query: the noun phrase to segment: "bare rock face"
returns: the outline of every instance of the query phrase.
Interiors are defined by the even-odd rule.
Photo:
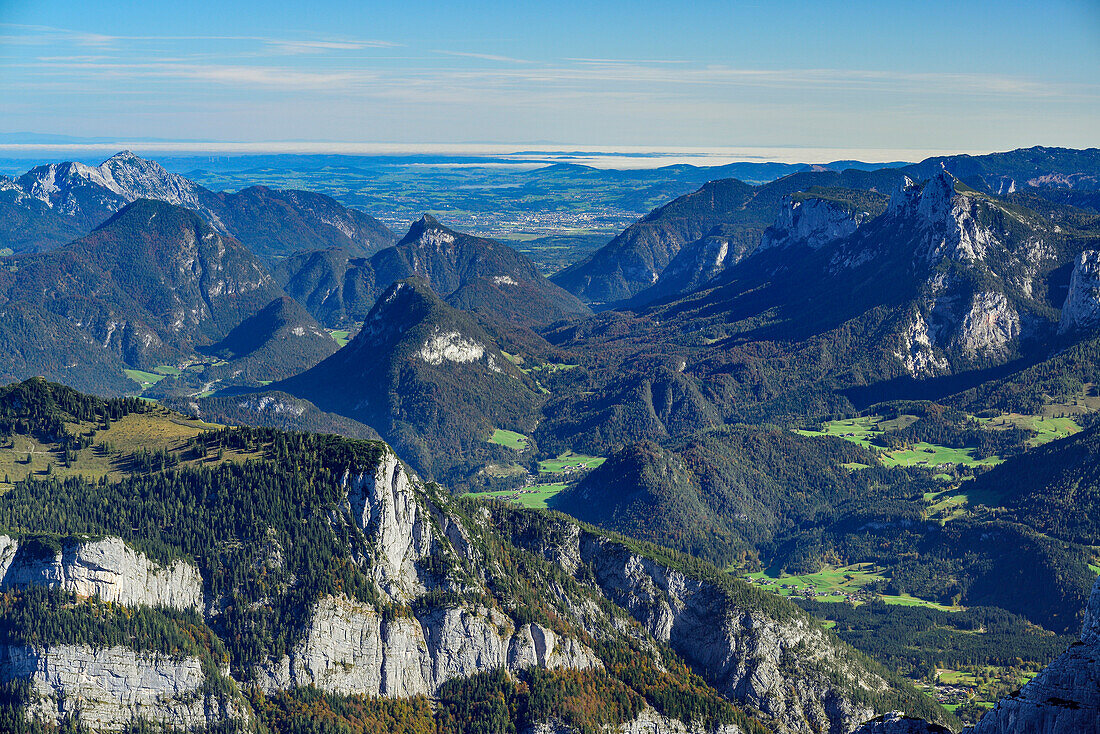
[[[1059,329],[1060,333],[1094,330],[1100,327],[1100,251],[1094,250],[1083,251],[1077,258],[1071,276],[1069,290],[1063,307]]]
[[[1013,341],[1019,337],[1021,329],[1019,314],[1002,292],[981,292],[975,294],[958,330],[957,338],[961,352],[968,357],[985,356],[1005,357]]]
[[[793,616],[783,621],[751,606],[739,604],[728,592],[712,583],[689,576],[633,552],[618,543],[565,523],[540,537],[528,537],[526,547],[580,577],[591,577],[604,595],[631,614],[651,636],[666,641],[708,679],[724,695],[756,708],[786,731],[842,734],[876,714],[870,708],[854,703],[843,687],[880,691],[888,689],[888,683],[845,655],[809,617]],[[843,681],[821,671],[831,668]]]
[[[18,541],[10,536],[0,535],[0,589],[32,585],[41,585],[62,589],[84,597],[98,596],[104,600],[129,606],[144,605],[183,609],[203,609],[203,582],[197,568],[178,560],[168,565],[159,565],[131,549],[118,537],[84,542],[67,540],[58,551],[41,548],[21,547]]]
[[[405,468],[395,454],[387,452],[373,472],[344,477],[344,484],[348,494],[348,506],[353,522],[374,542],[377,552],[374,567],[375,579],[385,593],[396,599],[405,600],[425,590],[416,567],[416,562],[430,554],[433,541],[426,509],[420,506],[417,499],[417,491]]]
[[[623,723],[616,727],[608,729],[608,734],[681,734],[741,734],[742,730],[735,725],[719,725],[710,729],[697,722],[689,724],[663,715],[647,705],[635,719]],[[523,734],[573,734],[573,730],[565,727],[554,721],[540,723],[524,731]]]
[[[583,669],[601,665],[592,651],[575,640],[559,638],[553,631],[532,623],[518,627],[499,611],[487,609],[445,608],[409,616],[385,618],[371,607],[345,598],[326,597],[316,606],[306,637],[291,654],[269,668],[262,683],[268,691],[294,686],[311,685],[331,692],[389,696],[433,695],[445,681],[501,667],[514,671],[536,666],[550,668],[565,667]]]
[[[796,201],[787,196],[774,224],[764,232],[758,250],[795,245],[802,245],[815,250],[852,234],[870,216],[867,212],[850,211],[837,203],[818,198],[807,198]]]
[[[68,715],[79,711],[81,721],[93,731],[110,731],[122,729],[136,717],[183,729],[213,724],[228,718],[231,713],[204,699],[200,689],[205,680],[200,661],[191,657],[175,659],[168,656],[149,653],[139,653],[124,647],[93,649],[87,646],[58,645],[43,648],[10,646],[0,648],[0,680],[29,679],[37,696],[28,713],[55,724]]]
[[[518,625],[498,610],[457,606],[419,608],[414,602],[420,595],[447,584],[422,573],[417,564],[435,552],[471,552],[464,530],[425,497],[422,489],[393,452],[387,451],[374,470],[344,477],[350,519],[365,533],[374,553],[370,563],[380,590],[391,600],[416,610],[401,615],[384,615],[375,607],[342,597],[326,597],[317,602],[302,640],[284,659],[269,662],[262,685],[269,691],[306,684],[334,692],[392,696],[431,695],[447,680],[495,668],[566,667],[582,669],[602,665],[592,651],[584,645],[537,624]]]

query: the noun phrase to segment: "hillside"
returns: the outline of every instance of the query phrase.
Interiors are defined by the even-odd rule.
[[[533,380],[519,370],[472,317],[445,304],[423,279],[410,279],[397,282],[381,296],[356,337],[340,351],[304,373],[271,386],[314,402],[321,409],[352,418],[373,427],[420,471],[439,480],[447,477],[449,470],[475,465],[488,449],[485,440],[496,427],[526,433],[532,428],[541,397]]]
[[[890,486],[884,478],[846,469],[844,464],[875,463],[873,456],[858,446],[836,439],[826,441],[804,438],[786,431],[738,426],[702,432],[690,439],[670,442],[665,449],[654,444],[634,444],[621,449],[572,488],[555,498],[553,506],[581,519],[629,535],[688,552],[723,566],[755,555],[775,537],[794,528],[820,524],[857,498],[868,501],[873,497],[908,497],[908,492]]]
[[[420,483],[385,444],[265,429],[223,429],[200,432],[154,453],[133,452],[129,470],[102,481],[47,476],[17,483],[0,498],[0,643],[12,677],[0,713],[8,723],[36,714],[43,723],[117,731],[143,716],[151,722],[217,732],[249,717],[277,731],[300,731],[315,716],[388,722],[402,730],[471,732],[490,722],[502,730],[555,720],[576,730],[696,727],[711,731],[728,724],[743,732],[848,730],[878,713],[896,709],[947,722],[953,719],[918,692],[840,641],[797,607],[676,553],[614,537],[562,517],[451,498],[433,486]],[[100,401],[38,380],[0,392],[4,430],[54,431],[76,456],[100,450],[103,425],[153,410],[139,401]]]
[[[325,250],[301,253],[282,262],[277,267],[276,276],[285,289],[326,325],[339,326],[362,320],[382,292],[395,282],[410,277],[422,277],[438,295],[449,298],[457,308],[500,317],[523,325],[544,325],[569,317],[584,316],[589,310],[575,298],[545,279],[526,257],[505,244],[449,230],[429,215],[424,215],[395,246],[381,250],[368,259],[358,258],[344,250]]]
[[[734,179],[714,181],[653,211],[631,226],[594,254],[553,276],[553,281],[588,302],[608,304],[624,301],[655,284],[683,246],[705,237],[718,226],[731,252],[747,253],[755,249],[763,232],[775,219],[783,205],[784,198],[817,186],[872,190],[886,193],[893,189],[902,176],[896,171],[886,169],[877,171],[807,171],[794,173],[769,183],[754,187]]]
[[[972,491],[986,499],[986,504],[1004,509],[1004,514],[1015,521],[1057,538],[1090,546],[1100,546],[1100,429],[1095,427],[1012,459],[977,478]]]
[[[160,202],[141,200],[129,205],[88,236],[47,253],[11,257],[0,276],[0,294],[4,307],[22,315],[23,323],[39,323],[41,330],[20,330],[14,322],[5,343],[6,370],[18,378],[36,374],[69,379],[68,365],[112,365],[111,370],[80,372],[78,386],[98,391],[117,389],[121,366],[147,369],[192,355],[197,347],[221,340],[244,320],[283,295],[259,262],[245,247],[218,232],[188,210]],[[44,333],[58,337],[45,355],[37,347]],[[75,357],[95,350],[89,345],[97,345],[101,354],[84,361]]]
[[[304,308],[288,296],[281,296],[238,324],[220,341],[201,350],[231,364],[236,376],[246,379],[269,381],[288,378],[309,368],[337,351],[338,346],[331,336],[323,330]]]

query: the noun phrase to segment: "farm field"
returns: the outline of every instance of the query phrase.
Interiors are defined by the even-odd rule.
[[[517,432],[510,431],[502,429],[496,429],[487,441],[491,443],[504,446],[518,451],[522,451],[528,449],[530,445],[530,439],[526,436]]]
[[[354,331],[348,330],[327,329],[326,330],[336,343],[342,348],[349,342]]]
[[[547,484],[533,485],[519,489],[498,490],[474,493],[467,493],[461,496],[467,497],[492,498],[507,501],[513,501],[526,508],[548,508],[547,501],[566,488],[564,482],[554,484]]]
[[[603,464],[606,458],[589,456],[570,452],[566,452],[553,459],[539,461],[539,470],[544,473],[559,474],[582,469],[590,469],[595,468]]]
[[[136,382],[144,389],[155,384],[167,375],[133,369],[124,369],[123,372],[128,378]]]
[[[818,430],[795,430],[802,436],[832,436],[842,438],[877,452],[884,466],[921,466],[934,467],[950,464],[970,467],[993,466],[1003,462],[998,456],[976,457],[974,448],[955,448],[923,442],[914,443],[908,449],[888,450],[873,444],[871,440],[883,432],[907,427],[918,419],[912,415],[901,415],[894,419],[884,420],[882,416],[865,416],[828,422]],[[1028,445],[1034,447],[1075,434],[1082,429],[1072,418],[1062,416],[1028,415],[1012,413],[990,418],[978,419],[981,424],[992,429],[1005,429],[1017,427],[1031,430],[1035,432]]]
[[[816,573],[797,575],[777,574],[767,571],[751,573],[742,577],[763,589],[782,596],[799,596],[811,598],[821,602],[848,602],[858,604],[881,598],[884,603],[908,606],[924,606],[945,611],[958,611],[962,607],[952,607],[906,595],[887,595],[865,590],[865,587],[875,582],[885,580],[884,570],[869,563],[863,563],[837,567],[829,566]]]
[[[1037,433],[1029,442],[1029,446],[1035,447],[1076,434],[1083,429],[1071,418],[1062,416],[1056,417],[1011,413],[994,418],[978,419],[982,424],[991,428],[1001,428],[1018,427],[1032,430]]]

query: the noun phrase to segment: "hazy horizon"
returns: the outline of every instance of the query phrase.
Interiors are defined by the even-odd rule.
[[[272,145],[272,141],[350,141],[339,145],[522,145],[541,140],[556,148],[742,149],[784,151],[816,148],[840,157],[867,158],[859,151],[882,151],[880,160],[942,152],[985,152],[1041,145],[1082,148],[1099,144],[1100,5],[1089,1],[886,4],[869,2],[740,4],[707,1],[681,7],[645,2],[559,3],[553,9],[491,2],[453,6],[416,0],[396,5],[327,0],[310,7],[247,0],[229,7],[207,0],[176,7],[123,1],[104,6],[67,2],[34,4],[0,0],[0,84],[5,91],[0,131],[118,140],[223,141],[223,145]]]

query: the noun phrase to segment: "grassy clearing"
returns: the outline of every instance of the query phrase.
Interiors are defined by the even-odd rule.
[[[527,450],[530,446],[530,439],[523,434],[502,429],[496,429],[493,433],[487,440],[490,443],[501,445],[514,450],[521,451]]]
[[[566,488],[565,484],[558,483],[554,484],[547,484],[533,485],[519,489],[500,490],[485,492],[463,494],[467,497],[490,498],[515,502],[527,508],[548,508],[547,501]]]
[[[922,466],[933,467],[951,464],[970,466],[992,466],[1002,463],[1003,460],[996,456],[991,456],[980,459],[974,456],[974,448],[966,448],[959,449],[921,442],[917,442],[909,449],[882,452],[882,463],[887,466]]]
[[[781,574],[768,570],[744,575],[745,579],[768,591],[783,596],[796,596],[810,598],[822,602],[845,602],[860,604],[879,599],[889,604],[912,606],[925,606],[945,611],[959,611],[963,607],[951,607],[907,595],[887,595],[875,593],[864,588],[875,582],[886,580],[885,569],[869,563],[861,563],[838,567],[829,565],[817,573],[797,575]]]
[[[177,367],[169,365],[160,365],[155,367],[153,371],[157,374],[165,376],[178,376],[182,374],[182,371]]]
[[[1001,459],[996,456],[977,458],[972,448],[957,449],[923,442],[914,443],[910,448],[890,451],[871,443],[876,436],[886,431],[905,428],[919,419],[913,415],[901,415],[895,419],[885,420],[880,416],[868,416],[829,422],[816,431],[798,430],[799,435],[812,436],[834,436],[856,443],[877,453],[883,465],[907,467],[914,466],[934,467],[950,464],[969,466],[991,466],[1001,463]]]
[[[112,423],[109,429],[96,431],[93,446],[79,451],[70,466],[64,466],[64,456],[53,445],[41,443],[31,436],[16,434],[0,445],[0,487],[9,487],[15,482],[32,476],[41,478],[50,475],[58,477],[81,476],[96,480],[102,477],[118,479],[126,475],[125,466],[128,459],[138,449],[172,451],[182,449],[190,439],[200,433],[220,426],[196,420],[189,420],[161,409],[149,414],[130,414]],[[248,457],[227,451],[222,460],[242,460]],[[88,431],[92,426],[70,426],[69,430]]]
[[[326,330],[333,339],[341,348],[349,342],[351,338],[352,332],[349,330],[328,329]]]
[[[1010,413],[993,418],[979,419],[984,426],[994,429],[1006,429],[1014,427],[1018,427],[1035,431],[1035,435],[1029,441],[1029,447],[1035,447],[1076,434],[1083,429],[1071,418],[1063,416],[1027,415],[1015,413]]]
[[[487,464],[481,471],[488,476],[497,477],[522,476],[528,473],[526,468],[518,464],[512,463],[498,463]]]
[[[601,465],[606,461],[606,457],[596,457],[579,454],[570,451],[562,454],[556,458],[540,461],[539,466],[540,472],[554,474],[566,474],[586,469],[592,469]]]
[[[132,369],[124,369],[123,372],[127,377],[140,385],[142,389],[152,386],[164,378],[166,374],[161,374]]]

